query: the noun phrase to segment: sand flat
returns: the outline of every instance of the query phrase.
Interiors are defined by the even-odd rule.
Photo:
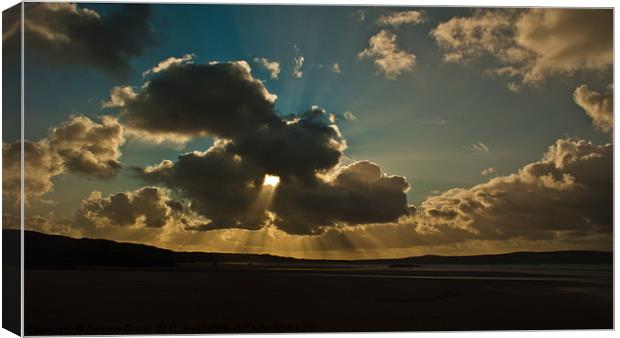
[[[374,331],[572,329],[611,329],[613,324],[612,270],[610,266],[602,269],[579,269],[575,267],[552,269],[488,269],[484,275],[471,267],[452,270],[441,267],[418,269],[393,269],[381,267],[345,269],[281,269],[236,264],[230,265],[149,269],[26,270],[26,335],[36,335],[174,333]]]

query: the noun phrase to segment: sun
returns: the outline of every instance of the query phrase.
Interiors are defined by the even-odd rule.
[[[280,182],[280,178],[277,176],[268,174],[264,176],[263,186],[267,186],[276,187]]]

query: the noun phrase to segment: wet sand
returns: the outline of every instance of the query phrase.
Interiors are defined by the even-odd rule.
[[[399,269],[380,267],[319,269],[264,266],[185,266],[174,268],[147,269],[55,270],[26,270],[25,319],[26,335],[117,334],[255,332],[393,331],[448,330],[599,329],[611,329],[613,324],[612,267],[592,270],[576,268],[564,269],[530,269],[524,268],[490,269],[430,267]]]

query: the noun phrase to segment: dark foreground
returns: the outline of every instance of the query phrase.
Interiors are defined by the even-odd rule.
[[[363,266],[284,267],[275,265],[211,264],[183,264],[175,267],[83,269],[73,270],[27,270],[25,296],[25,334],[30,335],[195,333],[238,332],[389,331],[435,330],[589,329],[611,329],[613,324],[612,269],[610,265],[485,266],[425,266],[409,267]]]

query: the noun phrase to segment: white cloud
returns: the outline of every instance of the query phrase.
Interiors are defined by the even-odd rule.
[[[272,60],[263,57],[261,58],[256,58],[253,60],[262,66],[266,69],[266,70],[270,72],[270,75],[272,79],[277,79],[279,75],[280,71],[280,64],[278,61]]]
[[[489,150],[488,146],[481,142],[477,142],[467,147],[467,149],[475,153],[481,154],[485,153],[489,153],[490,150]]]
[[[25,179],[24,202],[28,203],[34,199],[38,199],[46,193],[53,190],[53,183],[50,179],[64,172],[62,161],[50,148],[49,143],[45,138],[36,142],[24,141],[24,175]],[[3,143],[2,190],[4,214],[11,210],[19,216],[19,202],[21,179],[21,169],[20,165],[21,157],[21,143],[18,141],[10,143]]]
[[[408,11],[394,12],[387,15],[383,15],[378,18],[377,24],[381,26],[390,26],[397,27],[403,25],[411,24],[414,25],[422,23],[426,20],[426,15],[424,11],[410,10]]]
[[[488,167],[490,168],[486,168],[481,171],[481,175],[486,176],[488,176],[496,174],[497,171],[495,167]]]
[[[182,222],[182,215],[183,205],[171,199],[166,190],[155,187],[144,187],[133,191],[122,192],[104,196],[100,191],[93,191],[88,198],[82,201],[80,208],[76,214],[76,220],[81,226],[88,225],[95,228],[116,227],[139,227],[158,228]]]
[[[124,128],[115,117],[107,116],[101,116],[101,123],[95,122],[85,116],[75,116],[51,130],[47,138],[50,148],[61,160],[64,167],[74,173],[97,178],[109,178],[115,176],[120,168],[119,159],[121,155],[120,148],[125,143]]]
[[[337,74],[341,74],[342,73],[341,68],[339,64],[340,63],[333,63],[330,68],[333,72]]]
[[[541,160],[527,165],[511,175],[497,177],[468,189],[451,189],[441,194],[429,197],[419,206],[415,216],[406,221],[414,225],[417,232],[431,238],[462,241],[467,239],[494,240],[550,240],[561,241],[582,239],[597,235],[606,236],[611,235],[613,220],[613,144],[595,145],[585,140],[559,139],[548,150]]]
[[[592,90],[587,85],[583,84],[575,89],[573,97],[576,104],[583,108],[587,115],[591,117],[596,128],[604,132],[608,132],[612,131],[614,123],[613,112],[613,86],[609,85],[606,91],[602,93]]]
[[[548,9],[539,8],[526,10],[510,9],[476,10],[471,16],[455,17],[438,25],[430,34],[444,52],[444,61],[459,63],[468,62],[486,55],[494,57],[499,66],[488,71],[510,79],[509,88],[514,91],[518,91],[521,84],[538,85],[548,77],[554,75],[567,76],[579,71],[600,71],[608,69],[613,59],[613,12],[609,10],[569,9]]]
[[[517,53],[513,48],[514,42],[513,38],[510,34],[514,24],[514,14],[512,11],[500,10],[491,10],[483,11],[477,10],[472,16],[464,17],[454,17],[447,21],[441,23],[430,33],[437,43],[444,51],[444,61],[449,62],[458,62],[467,61],[479,57],[485,53],[493,54],[501,60],[509,59],[511,55]]]
[[[414,54],[398,49],[397,44],[397,35],[390,32],[383,30],[369,39],[369,47],[358,54],[358,58],[363,59],[372,59],[378,72],[389,79],[395,79],[404,72],[409,72],[413,71],[416,61],[416,57]]]
[[[535,59],[527,69],[524,78],[525,82],[534,82],[539,81],[551,74],[571,74],[579,70],[606,70],[613,62],[613,10],[563,9],[543,9],[539,8],[529,10],[519,17],[515,25],[516,29],[515,40],[519,46],[535,54]]]
[[[298,55],[294,57],[294,66],[293,73],[292,73],[295,78],[300,78],[303,76],[303,72],[301,69],[304,63],[304,58],[302,55]]]
[[[155,66],[142,73],[143,77],[154,73],[158,73],[167,69],[172,66],[187,63],[192,63],[195,56],[192,52],[192,54],[186,54],[180,58],[172,57],[166,59],[160,62]]]
[[[120,148],[125,141],[123,128],[115,118],[108,116],[101,117],[101,123],[97,123],[84,116],[75,116],[70,119],[51,129],[47,137],[35,142],[29,141],[24,141],[25,203],[40,198],[47,193],[53,190],[54,185],[51,179],[68,171],[74,173],[88,177],[102,179],[111,178],[117,174],[121,166],[119,159],[121,155]],[[18,140],[11,143],[3,143],[3,199],[8,202],[17,201],[20,193],[20,160],[21,144]],[[14,205],[5,204],[6,206],[15,207]]]
[[[107,108],[122,107],[126,105],[126,103],[134,99],[137,95],[132,86],[118,86],[114,87],[110,90],[110,98],[106,101],[102,102],[102,107]]]
[[[361,9],[354,11],[352,14],[358,22],[363,22],[364,20],[365,22],[367,9]]]
[[[350,111],[347,111],[343,113],[344,118],[347,120],[353,121],[357,121],[358,119],[358,118],[354,113]]]

